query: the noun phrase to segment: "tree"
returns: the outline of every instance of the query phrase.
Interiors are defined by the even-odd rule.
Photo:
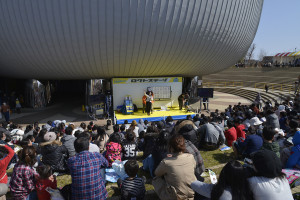
[[[251,60],[254,54],[254,52],[256,48],[256,44],[254,43],[252,43],[248,50],[247,54],[246,55],[247,61],[248,59],[248,63],[251,67]]]
[[[259,55],[259,61],[263,61],[263,59],[267,54],[266,50],[265,49],[261,49]]]

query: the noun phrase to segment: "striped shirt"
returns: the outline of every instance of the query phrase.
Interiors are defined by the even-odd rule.
[[[136,178],[126,178],[123,182],[122,180],[121,191],[121,199],[134,199],[139,200],[144,199],[145,193],[145,187],[144,182],[142,178],[134,177]]]

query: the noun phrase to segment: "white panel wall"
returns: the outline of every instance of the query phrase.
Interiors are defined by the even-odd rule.
[[[149,86],[150,87],[171,86],[172,96],[171,94],[171,99],[158,101],[157,99],[154,103],[154,107],[167,106],[167,107],[174,106],[178,106],[178,97],[182,92],[182,82],[169,82],[165,83],[135,83],[113,84],[112,82],[113,88],[113,102],[114,110],[116,110],[118,105],[123,105],[125,95],[131,95],[133,102],[133,104],[136,104],[138,108],[142,108],[142,98],[144,94],[144,90],[145,92]]]
[[[0,75],[6,77],[10,76],[22,78],[47,79],[92,79],[118,77],[138,77],[177,76],[190,77],[218,72],[231,66],[245,55],[255,36],[260,19],[263,4],[263,0],[0,0]]]

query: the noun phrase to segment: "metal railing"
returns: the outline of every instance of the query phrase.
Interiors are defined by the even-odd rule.
[[[229,81],[225,82],[221,81],[223,82],[205,82],[203,83],[203,87],[243,87],[243,82]]]
[[[273,93],[274,90],[284,92],[288,92],[290,94],[292,92],[294,92],[294,87],[295,87],[294,85],[286,84],[269,83],[268,83],[258,82],[260,83],[255,83],[255,89],[261,89],[265,90],[265,86],[268,85],[269,91],[270,89]]]
[[[273,91],[288,92],[289,94],[294,92],[295,86],[290,84],[283,84],[273,83],[257,82],[259,83],[255,83],[254,86],[255,90],[258,89],[260,89],[265,90],[265,86],[268,85],[270,91],[275,92]],[[243,82],[237,81],[218,81],[214,82],[205,82],[203,83],[203,87],[208,87],[206,88],[213,87],[243,87]]]

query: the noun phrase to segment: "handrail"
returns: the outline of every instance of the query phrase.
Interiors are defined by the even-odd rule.
[[[243,86],[243,82],[231,81],[226,82],[222,81],[223,82],[219,81],[215,81],[217,82],[204,82],[203,85],[205,87],[241,87]]]
[[[255,90],[258,89],[262,89],[264,90],[266,85],[270,86],[269,87],[269,90],[273,91],[275,90],[283,92],[288,92],[289,94],[292,92],[294,92],[294,87],[296,86],[289,84],[270,83],[262,82],[256,82],[254,86]],[[203,82],[203,86],[206,87],[243,87],[243,82],[239,81],[217,81],[215,82]]]
[[[258,89],[265,89],[265,86],[268,85],[269,89],[273,91],[276,90],[283,92],[284,90],[284,92],[288,92],[289,94],[294,91],[294,86],[290,84],[285,84],[271,83],[257,82],[259,83],[255,83],[255,87],[253,88]]]

